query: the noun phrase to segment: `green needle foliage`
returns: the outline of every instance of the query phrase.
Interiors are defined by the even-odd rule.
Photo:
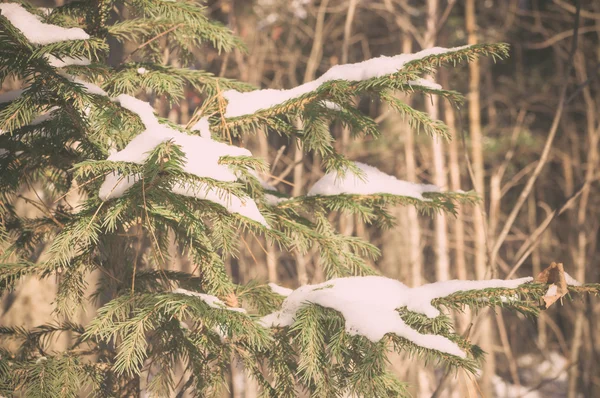
[[[427,193],[424,200],[388,194],[287,197],[263,188],[254,173],[268,168],[264,161],[250,156],[223,156],[219,162],[237,173],[238,180],[231,183],[186,173],[186,153],[172,139],[155,146],[143,163],[106,160],[112,151],[121,150],[146,128],[140,117],[113,100],[120,94],[161,96],[174,103],[184,98],[184,89],[192,88],[205,98],[201,116],[208,116],[214,140],[235,141],[260,129],[299,141],[307,152],[320,156],[326,171],[357,172],[356,165],[335,151],[331,123],[343,123],[355,135],[379,136],[376,121],[358,111],[352,98],[365,95],[387,103],[427,135],[449,137],[446,125],[396,99],[395,92],[436,94],[459,105],[463,99],[460,93],[409,83],[443,65],[452,65],[481,56],[506,57],[506,44],[477,44],[411,61],[394,73],[361,81],[329,81],[309,93],[245,116],[225,118],[224,90],[250,91],[254,87],[200,70],[161,65],[164,46],[181,57],[180,65],[189,65],[195,47],[210,45],[220,52],[243,48],[241,43],[228,29],[206,17],[204,7],[193,0],[101,0],[70,2],[47,13],[24,3],[23,7],[49,25],[83,28],[91,37],[86,40],[65,40],[37,46],[0,13],[0,83],[8,78],[21,79],[24,88],[0,101],[0,294],[12,290],[23,277],[56,278],[55,322],[34,328],[0,327],[0,395],[36,397],[89,396],[111,397],[138,396],[141,391],[160,397],[187,392],[199,397],[217,396],[226,389],[232,360],[236,357],[268,397],[295,397],[301,390],[319,398],[347,394],[370,397],[407,396],[407,387],[387,370],[386,354],[391,350],[404,352],[454,368],[474,372],[484,353],[454,331],[448,315],[432,318],[398,307],[398,317],[418,332],[446,337],[468,353],[465,359],[424,347],[392,333],[377,342],[346,332],[342,313],[312,303],[300,308],[291,327],[265,328],[259,317],[280,309],[284,300],[262,281],[238,286],[226,271],[225,258],[238,255],[244,236],[260,236],[287,253],[305,253],[316,246],[326,278],[378,274],[366,261],[379,258],[378,248],[360,239],[338,233],[329,219],[332,212],[356,213],[364,222],[388,228],[394,221],[388,210],[392,206],[414,206],[424,213],[453,212],[455,203],[472,203],[478,199],[474,193]],[[491,289],[461,292],[433,300],[433,306],[450,310],[499,306],[535,316],[546,286],[530,284],[514,289]],[[270,229],[215,202],[173,193],[174,186],[214,188],[225,199],[233,196],[255,200]],[[114,172],[133,183],[122,196],[105,201],[98,197],[104,177]],[[166,270],[172,245],[196,267],[191,273]],[[111,43],[127,41],[136,45],[121,64],[108,66]],[[88,300],[100,307],[89,325],[75,323],[73,315]],[[70,335],[69,347],[60,352],[53,349],[53,339],[62,334]],[[16,204],[24,202],[38,210],[38,216],[24,216]],[[55,60],[88,59],[90,64],[56,66]],[[42,192],[49,200],[25,198],[22,189]],[[89,287],[85,277],[95,271],[101,276],[97,286]],[[575,293],[598,292],[598,285],[570,288]],[[165,125],[193,136],[199,133],[161,121]],[[64,198],[79,194],[79,204],[74,205]]]

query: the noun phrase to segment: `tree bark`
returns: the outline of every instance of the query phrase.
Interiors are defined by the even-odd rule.
[[[447,218],[443,212],[435,215],[435,242],[436,264],[436,281],[444,281],[450,279],[450,263],[448,251]],[[447,180],[446,165],[444,153],[444,145],[441,137],[433,137],[432,142],[432,152],[434,168],[434,183],[440,187],[447,188]],[[439,5],[437,0],[427,0],[427,28],[425,36],[425,48],[435,47],[436,39]],[[439,119],[439,97],[433,96],[425,101],[426,109],[432,119]],[[431,79],[435,79],[435,73],[426,77]]]
[[[483,152],[482,133],[480,115],[480,65],[478,60],[474,60],[469,65],[469,85],[468,104],[469,130],[471,141],[471,154],[475,188],[482,201],[474,209],[473,219],[474,225],[475,259],[475,272],[477,279],[484,279],[486,275],[486,234],[484,222],[485,196],[485,174],[483,158]],[[480,315],[486,317],[481,322],[479,327],[480,345],[488,354],[482,369],[482,374],[480,384],[482,395],[486,397],[492,397],[492,378],[495,373],[495,361],[493,349],[493,340],[491,319],[487,311]],[[478,40],[477,35],[475,0],[466,0],[465,19],[469,45],[477,44]]]

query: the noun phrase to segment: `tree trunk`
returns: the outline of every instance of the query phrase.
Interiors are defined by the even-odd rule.
[[[480,98],[479,94],[480,84],[480,65],[478,60],[474,60],[469,65],[469,87],[468,102],[469,130],[471,141],[471,154],[475,189],[482,200],[474,209],[473,219],[474,225],[475,259],[475,272],[477,279],[485,279],[487,270],[486,261],[486,233],[484,224],[485,194],[485,174],[483,156],[482,133],[480,115]],[[479,344],[488,354],[482,369],[482,374],[480,385],[483,397],[492,397],[492,378],[495,373],[495,361],[493,349],[493,338],[491,320],[487,311],[480,315],[486,317],[481,322],[478,330],[480,338]],[[465,19],[469,45],[477,44],[478,40],[477,35],[475,0],[466,0]]]
[[[436,281],[445,281],[450,279],[450,269],[448,249],[447,222],[446,216],[443,212],[435,215],[435,242],[436,264]],[[434,183],[440,187],[447,188],[447,178],[444,151],[444,146],[441,137],[433,137],[432,142],[432,152],[434,168]],[[438,15],[438,0],[427,0],[427,30],[425,36],[425,48],[435,47],[436,39]],[[439,119],[439,97],[433,96],[425,101],[426,109],[432,119]],[[431,79],[435,79],[435,74],[426,76]]]

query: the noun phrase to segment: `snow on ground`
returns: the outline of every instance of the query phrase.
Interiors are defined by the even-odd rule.
[[[66,28],[41,22],[38,16],[30,13],[19,4],[15,3],[0,4],[0,10],[3,16],[7,18],[15,28],[21,31],[26,38],[33,44],[43,45],[70,40],[86,40],[91,37],[83,30],[79,28]]]
[[[401,54],[391,57],[383,56],[352,64],[335,65],[319,78],[288,90],[265,89],[241,93],[235,90],[229,90],[222,93],[228,101],[225,117],[237,117],[252,114],[262,109],[267,109],[316,90],[324,83],[335,80],[360,81],[392,74],[397,72],[408,62],[421,59],[428,56],[457,51],[465,47],[447,48],[434,47],[414,54]],[[436,83],[424,82],[420,78],[418,82],[426,84],[430,87],[437,87]]]
[[[459,291],[476,290],[496,287],[514,288],[524,283],[530,282],[533,278],[524,278],[513,280],[461,281],[450,281],[433,283],[414,288],[410,288],[396,280],[378,276],[364,276],[333,279],[316,285],[305,285],[293,291],[284,301],[281,310],[263,317],[260,322],[266,327],[281,327],[293,325],[298,310],[310,303],[316,304],[339,311],[344,317],[347,332],[354,335],[359,334],[374,342],[378,341],[388,333],[392,333],[407,339],[420,346],[464,358],[466,354],[459,348],[457,344],[442,336],[436,335],[422,334],[406,325],[397,312],[397,308],[405,307],[409,310],[421,313],[431,318],[439,316],[439,310],[430,303],[433,299],[446,296]]]
[[[176,144],[180,146],[186,157],[183,169],[188,173],[198,176],[223,181],[232,182],[237,180],[236,174],[226,165],[218,164],[221,156],[252,156],[251,152],[246,149],[221,143],[204,137],[189,135],[173,129],[159,122],[150,104],[128,95],[120,95],[116,99],[123,107],[138,115],[147,129],[137,136],[121,151],[111,154],[107,159],[111,161],[119,161],[143,164],[152,150],[161,143],[171,140]],[[268,227],[267,223],[252,199],[248,197],[237,197],[222,190],[199,184],[192,186],[188,184],[180,184],[173,187],[175,193],[215,202],[223,206],[231,213],[236,213],[256,221]],[[127,191],[141,176],[135,175],[125,177],[115,174],[109,174],[100,189],[99,197],[103,200],[119,197]]]
[[[177,288],[172,291],[172,293],[181,294],[197,297],[213,308],[230,310],[231,311],[245,313],[246,311],[245,309],[236,307],[229,307],[225,305],[225,303],[215,296],[207,294],[186,290],[187,289]]]
[[[355,162],[356,166],[361,170],[363,174],[359,176],[348,170],[342,178],[336,171],[328,173],[314,184],[308,192],[308,196],[321,195],[328,195],[351,194],[363,195],[378,194],[389,194],[410,197],[422,200],[426,199],[421,195],[426,192],[440,192],[439,187],[429,184],[419,184],[400,180],[395,177],[382,172],[375,167],[359,162]]]
[[[567,396],[568,384],[568,374],[569,362],[567,358],[561,354],[555,351],[548,351],[542,355],[529,353],[521,356],[517,360],[520,381],[522,385],[520,387],[498,376],[494,376],[493,381],[493,385],[495,392],[495,396],[499,398],[511,398],[515,397],[528,398],[559,398]]]
[[[258,0],[254,6],[254,11],[259,18],[257,25],[257,28],[260,30],[277,22],[280,18],[280,12],[290,13],[297,19],[304,19],[309,15],[306,6],[313,0],[291,0],[284,4],[284,9],[278,10],[277,7],[281,7],[279,4],[275,3],[271,0]]]
[[[494,396],[500,398],[513,398],[517,397],[522,398],[543,398],[539,391],[534,390],[529,392],[529,388],[525,386],[519,386],[511,383],[505,380],[501,377],[497,375],[493,375],[492,380],[492,384],[494,391]]]

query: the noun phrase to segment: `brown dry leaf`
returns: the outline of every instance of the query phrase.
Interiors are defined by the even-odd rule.
[[[568,289],[565,277],[564,264],[552,262],[549,267],[545,269],[536,277],[535,282],[548,284],[549,286],[548,290],[543,298],[545,304],[545,308],[548,308],[558,300],[568,293]]]
[[[239,307],[239,303],[237,297],[234,293],[231,293],[225,297],[224,302],[230,307]]]

